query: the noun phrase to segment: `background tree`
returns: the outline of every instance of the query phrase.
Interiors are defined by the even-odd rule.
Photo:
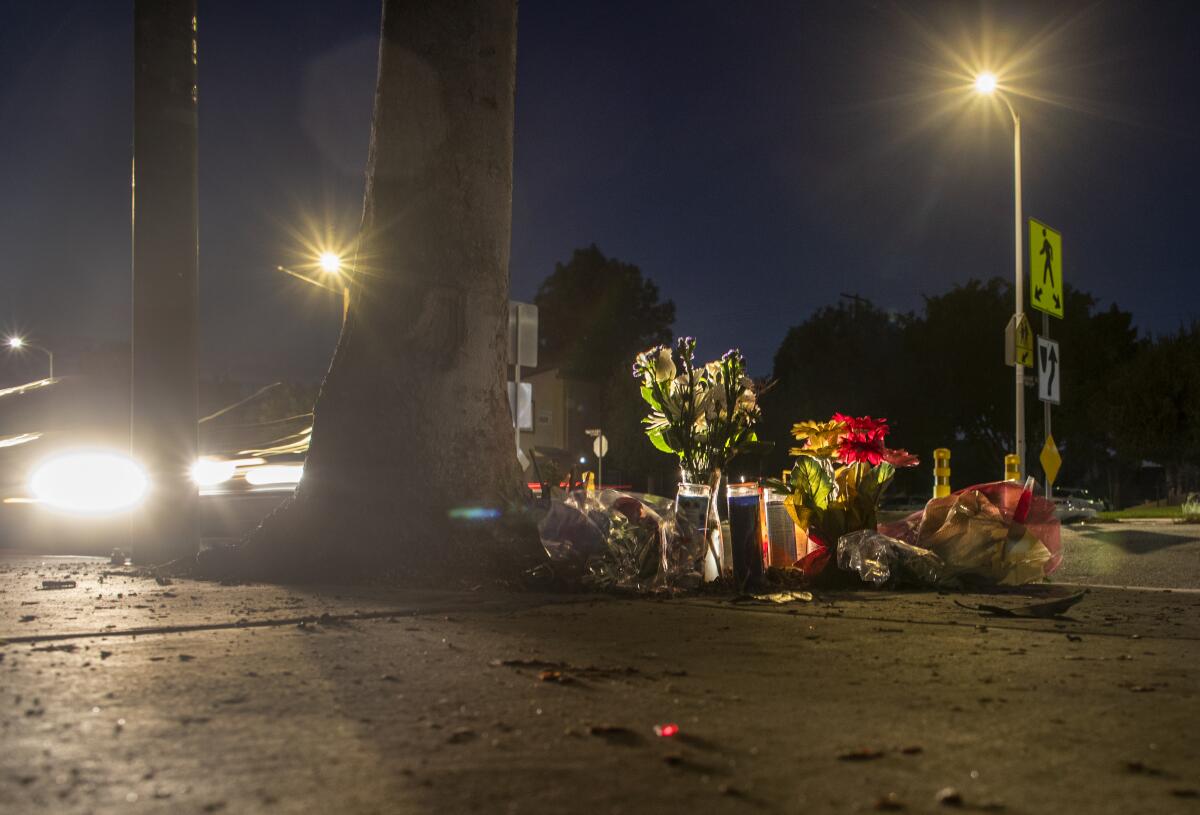
[[[361,250],[353,275],[350,311],[315,408],[314,429],[303,481],[292,500],[264,522],[240,553],[242,573],[303,577],[350,571],[377,575],[390,567],[423,571],[445,566],[510,568],[541,554],[534,534],[505,549],[480,527],[458,528],[449,518],[453,507],[499,508],[520,489],[504,386],[511,202],[516,12],[514,0],[384,0],[379,70],[369,155]]]
[[[642,431],[641,420],[646,410],[630,371],[634,356],[645,348],[671,342],[676,305],[670,300],[660,300],[660,288],[635,265],[608,257],[594,244],[574,251],[569,262],[556,264],[554,272],[543,281],[534,300],[539,309],[540,361],[543,367],[558,367],[566,377],[597,385],[600,402],[597,414],[609,442],[609,453],[605,460],[605,483],[624,483],[638,489],[663,488],[662,482],[677,468],[671,456],[655,450]]]
[[[894,416],[905,362],[900,355],[907,316],[890,315],[867,302],[857,302],[852,306],[844,304],[820,308],[805,321],[789,329],[774,358],[773,387],[762,397],[763,419],[758,438],[774,442],[774,449],[767,459],[765,474],[775,476],[793,461],[787,452],[791,445],[791,425],[804,419],[826,420],[835,412],[886,417],[893,420],[893,432],[911,449],[902,417]]]
[[[889,417],[896,442],[922,456],[922,467],[899,473],[894,490],[922,494],[930,487],[932,449],[945,446],[952,450],[953,483],[958,486],[994,480],[1003,473],[1003,456],[1013,449],[1013,370],[1004,364],[1003,329],[1012,314],[1012,289],[1004,279],[971,280],[943,294],[927,296],[921,313],[891,317],[871,305],[825,307],[789,331],[775,357],[776,388],[764,399],[764,436],[777,444],[772,469],[785,466],[788,430],[800,418],[827,418],[833,411]],[[1131,315],[1114,306],[1099,312],[1091,294],[1067,287],[1064,320],[1052,320],[1051,335],[1061,341],[1064,355],[1063,404],[1053,410],[1054,435],[1065,457],[1059,484],[1085,485],[1111,495],[1118,472],[1112,453],[1118,437],[1137,407],[1116,418],[1108,383],[1124,363],[1139,357]],[[1032,387],[1027,393],[1027,426],[1030,442],[1027,466],[1040,480],[1042,476],[1037,457],[1044,440],[1041,409]],[[1161,445],[1137,448],[1162,450]],[[1034,314],[1035,332],[1041,327]]]
[[[960,486],[996,480],[1002,476],[1004,454],[1012,452],[1014,431],[1013,370],[1004,364],[1003,331],[1014,309],[1010,285],[998,277],[985,282],[972,280],[941,295],[925,297],[923,313],[907,327],[904,348],[908,382],[900,407],[910,430],[901,438],[907,448],[919,450],[923,461],[920,470],[925,489],[932,484],[932,450],[941,446],[952,450],[953,485]]]
[[[1193,324],[1176,332],[1141,342],[1134,354],[1109,377],[1102,409],[1120,463],[1127,472],[1138,469],[1144,460],[1154,461],[1165,469],[1166,486],[1169,498],[1178,501],[1189,492],[1200,490],[1200,382],[1200,325]]]
[[[596,244],[575,250],[567,264],[557,263],[553,273],[542,282],[534,299],[539,309],[540,358],[543,367],[558,367],[566,376],[592,382],[605,381],[619,366],[629,370],[636,353],[652,345],[670,342],[676,309],[672,300],[660,301],[658,285],[644,277],[639,267],[604,255]]]

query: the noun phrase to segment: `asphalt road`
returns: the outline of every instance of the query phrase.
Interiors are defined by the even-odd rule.
[[[1159,588],[1200,591],[1200,524],[1182,524],[1169,521],[1141,521],[1116,523],[1071,525],[1063,528],[1064,564],[1054,576],[1055,582],[1151,589]]]

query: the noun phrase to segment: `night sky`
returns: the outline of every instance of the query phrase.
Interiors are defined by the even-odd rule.
[[[1012,276],[1012,134],[1006,111],[969,93],[970,69],[991,67],[1012,90],[1023,121],[1025,212],[1061,230],[1067,280],[1132,312],[1142,331],[1168,331],[1200,316],[1196,242],[1200,181],[1200,4],[1190,3],[745,2],[525,2],[520,7],[511,278],[514,298],[531,299],[539,282],[576,247],[595,242],[605,253],[638,265],[678,306],[677,332],[698,335],[704,358],[740,345],[755,373],[766,374],[786,329],[846,291],[902,312],[970,277]],[[336,342],[339,300],[274,270],[297,260],[302,236],[333,228],[350,237],[360,218],[377,49],[379,1],[199,0],[202,373],[251,379],[320,378]],[[0,326],[62,352],[128,337],[130,309],[131,1],[0,0]],[[20,366],[0,357],[0,385],[27,378]]]

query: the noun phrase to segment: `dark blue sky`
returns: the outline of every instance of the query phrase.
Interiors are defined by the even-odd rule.
[[[757,373],[766,373],[786,328],[849,291],[902,311],[970,277],[1012,276],[1011,122],[963,88],[966,64],[1010,65],[1023,119],[1025,211],[1063,231],[1067,280],[1133,312],[1142,330],[1163,331],[1200,316],[1194,245],[1200,181],[1200,14],[1193,3],[746,2],[525,2],[520,6],[512,275],[514,297],[528,300],[555,263],[588,242],[643,269],[678,306],[678,332],[698,335],[706,358],[739,344]],[[199,0],[202,369],[251,378],[320,377],[336,340],[340,311],[335,300],[273,270],[296,256],[294,229],[315,221],[353,230],[359,220],[377,49],[378,2]],[[66,352],[92,340],[126,338],[130,311],[129,183],[132,63],[130,2],[0,0],[0,323]],[[0,384],[19,373],[4,359]]]

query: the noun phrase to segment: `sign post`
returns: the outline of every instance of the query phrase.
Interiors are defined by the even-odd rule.
[[[528,460],[521,447],[520,439],[523,390],[521,380],[521,367],[536,367],[538,346],[538,310],[536,305],[509,300],[508,335],[508,360],[513,365],[514,375],[514,394],[510,403],[513,418],[517,458],[523,469],[528,466]]]
[[[1043,313],[1042,333],[1038,340],[1038,377],[1039,398],[1043,401],[1044,423],[1047,445],[1052,446],[1051,404],[1060,404],[1060,380],[1058,343],[1050,340],[1049,317],[1063,318],[1064,289],[1061,233],[1032,218],[1029,220],[1030,284],[1030,305]],[[1051,499],[1053,476],[1046,471],[1046,497]],[[1041,460],[1045,469],[1045,449]],[[1057,464],[1053,470],[1057,475]],[[1055,457],[1059,456],[1055,447]]]
[[[584,430],[586,434],[594,438],[593,447],[593,451],[597,458],[597,485],[598,489],[602,489],[602,476],[603,460],[607,453],[608,449],[608,444],[607,439],[600,428]]]

